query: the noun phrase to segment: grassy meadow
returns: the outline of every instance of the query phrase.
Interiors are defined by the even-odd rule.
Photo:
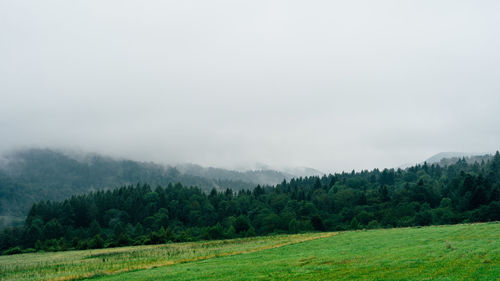
[[[62,280],[90,278],[96,280],[348,280],[356,279],[367,280],[500,280],[500,223],[475,224],[351,231],[335,233],[316,233],[293,235],[285,235],[205,242],[186,243],[66,252],[25,254],[0,257],[0,275],[3,280]]]
[[[336,233],[314,233],[310,234],[278,235],[238,239],[156,245],[123,247],[117,248],[59,252],[34,253],[5,256],[0,256],[0,280],[75,280],[97,276],[114,274],[122,272],[166,266],[200,260],[264,250],[330,236]]]
[[[355,279],[368,280],[500,280],[500,223],[438,226],[415,228],[406,228],[343,232],[333,236],[292,245],[246,254],[181,264],[173,266],[134,272],[101,278],[101,280],[277,280],[351,280]]]

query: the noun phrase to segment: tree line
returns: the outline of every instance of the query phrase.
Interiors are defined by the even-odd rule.
[[[230,179],[223,177],[211,178],[182,173],[176,167],[166,167],[158,164],[116,159],[99,155],[89,154],[78,160],[61,152],[54,151],[49,149],[30,149],[16,152],[7,157],[7,163],[0,166],[0,229],[11,224],[11,220],[5,220],[6,217],[18,219],[22,222],[32,205],[41,200],[49,200],[54,201],[63,200],[73,195],[84,194],[94,190],[98,190],[141,182],[146,182],[152,185],[166,185],[171,182],[180,182],[188,186],[195,185],[206,191],[210,191],[214,187],[230,188],[234,190],[254,188],[257,183],[244,182],[229,171],[225,171],[234,177]]]
[[[97,248],[187,241],[245,237],[278,233],[294,233],[310,231],[332,231],[369,228],[418,226],[493,221],[500,220],[500,155],[498,151],[489,161],[469,163],[464,159],[447,166],[421,164],[405,169],[390,169],[331,174],[320,177],[309,177],[292,179],[273,186],[258,186],[251,190],[246,189],[235,192],[231,189],[207,192],[193,186],[187,187],[179,183],[153,187],[147,184],[128,185],[113,190],[92,192],[56,202],[44,201],[33,204],[23,226],[4,229],[0,234],[0,250],[5,254],[24,252]]]

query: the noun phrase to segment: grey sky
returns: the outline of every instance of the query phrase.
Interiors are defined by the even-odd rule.
[[[327,171],[396,166],[418,162],[440,151],[490,152],[499,149],[500,131],[500,1],[159,1],[34,1],[0,0],[0,151],[21,147],[36,146],[60,147],[99,152],[111,155],[170,163],[189,162],[222,167],[250,167],[256,163],[264,163],[274,166],[308,166]]]

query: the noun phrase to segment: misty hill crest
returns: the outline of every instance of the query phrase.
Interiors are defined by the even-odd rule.
[[[492,154],[467,153],[462,152],[440,152],[428,158],[425,162],[429,164],[438,164],[441,166],[447,166],[455,163],[462,159],[463,159],[468,163],[475,163],[475,162],[479,163],[482,161],[486,161],[490,160],[493,156]]]
[[[323,175],[324,173],[314,169],[302,167],[294,168],[288,168],[284,171],[280,171],[269,168],[258,169],[242,171],[231,170],[211,167],[205,167],[195,164],[181,164],[174,167],[182,173],[212,179],[217,179],[236,180],[264,185],[274,185],[280,183],[284,179],[289,180],[293,178]]]
[[[224,190],[228,188],[235,190],[251,189],[258,185],[273,185],[292,178],[301,176],[273,170],[259,170],[242,172],[216,168],[208,168],[192,164],[186,164],[175,167],[148,162],[141,162],[123,159],[118,159],[93,153],[78,153],[64,152],[48,149],[29,149],[13,152],[3,156],[0,168],[0,216],[7,220],[11,217],[24,217],[32,203],[42,200],[62,200],[71,196],[96,190],[109,189],[124,185],[143,183],[166,186],[170,183],[180,183],[186,186],[197,186],[206,191],[213,189]]]

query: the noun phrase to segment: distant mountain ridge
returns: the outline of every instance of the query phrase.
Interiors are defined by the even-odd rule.
[[[290,174],[273,170],[262,170],[240,171],[229,170],[220,168],[208,167],[204,167],[199,165],[193,164],[181,164],[174,167],[181,173],[197,176],[210,179],[217,179],[236,180],[258,184],[265,185],[272,185],[276,184],[280,182],[284,179],[288,180],[297,176]]]
[[[477,162],[486,161],[490,160],[493,156],[493,154],[479,153],[475,153],[453,152],[440,152],[428,158],[425,162],[429,164],[438,164],[442,166],[447,166],[458,162],[458,160],[463,159],[468,163],[472,163]]]
[[[224,190],[228,188],[235,190],[252,189],[258,185],[273,185],[292,178],[302,176],[273,170],[259,170],[242,172],[216,168],[208,168],[192,164],[187,164],[176,166],[170,166],[147,162],[141,162],[123,159],[117,159],[93,153],[70,153],[47,149],[29,149],[13,152],[2,157],[0,165],[0,228],[2,219],[6,221],[24,217],[33,203],[42,200],[62,200],[71,196],[97,190],[108,189],[130,184],[134,185],[139,182],[153,185],[164,185],[180,183],[186,186],[197,186],[206,191],[213,189]]]
[[[210,167],[205,167],[195,164],[181,164],[174,167],[182,173],[212,179],[217,179],[236,180],[264,185],[274,185],[283,181],[283,179],[289,180],[293,178],[315,176],[322,176],[324,173],[316,169],[304,167],[290,168],[286,168],[282,170],[275,170],[269,167],[260,169],[241,171]]]

